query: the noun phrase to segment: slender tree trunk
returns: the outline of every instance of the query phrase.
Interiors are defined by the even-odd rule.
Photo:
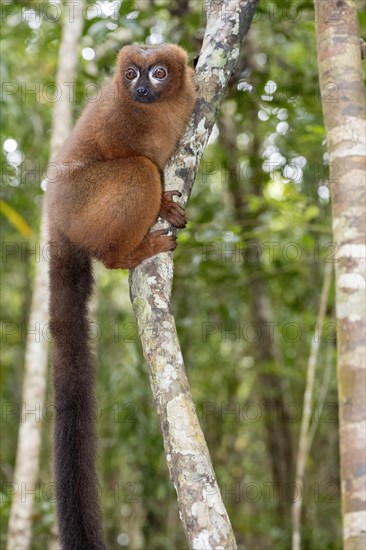
[[[331,190],[333,214],[333,235],[337,250],[336,273],[336,308],[338,332],[338,380],[340,433],[341,481],[344,549],[349,550],[365,549],[366,505],[365,501],[366,465],[365,457],[366,441],[365,379],[366,367],[365,338],[365,260],[366,256],[365,235],[365,143],[366,138],[364,89],[362,81],[360,41],[357,17],[357,0],[344,0],[333,5],[333,15],[329,17],[329,3],[324,0],[315,3],[319,76],[324,118],[327,134],[329,161],[335,175],[331,183]]]
[[[253,354],[256,359],[259,397],[264,411],[265,441],[268,456],[270,461],[273,481],[275,485],[278,517],[284,527],[290,512],[290,501],[282,496],[293,481],[294,475],[293,445],[291,428],[285,413],[287,403],[290,399],[280,372],[276,373],[268,372],[268,365],[277,365],[280,369],[285,363],[276,340],[279,334],[275,330],[276,323],[271,302],[265,284],[261,278],[255,278],[248,283],[250,291],[250,303],[251,317],[262,337]]]
[[[29,329],[26,345],[21,415],[14,475],[14,492],[9,519],[7,549],[11,550],[20,549],[24,550],[30,548],[32,532],[32,516],[34,501],[34,491],[38,478],[41,441],[42,415],[45,397],[48,350],[48,341],[42,335],[48,321],[48,266],[46,250],[48,239],[47,217],[42,214],[40,234],[41,253],[39,261],[36,265],[36,270],[29,322]],[[75,2],[72,17],[69,11],[65,15],[62,40],[59,53],[59,62],[57,76],[57,83],[62,91],[61,99],[55,103],[53,114],[50,159],[54,158],[62,144],[70,133],[72,117],[67,84],[75,80],[77,55],[75,55],[82,30],[83,20],[82,15],[83,1]]]
[[[131,300],[136,314],[145,358],[148,364],[155,408],[159,417],[169,471],[177,492],[180,515],[189,547],[196,549],[216,548],[220,547],[230,550],[236,548],[235,538],[220,493],[206,444],[197,417],[185,371],[171,307],[171,295],[173,266],[171,254],[161,254],[144,262],[130,273]],[[206,1],[207,26],[201,53],[196,70],[196,79],[199,89],[199,97],[192,122],[165,174],[168,189],[179,189],[183,194],[182,205],[187,202],[203,151],[206,145],[214,123],[230,76],[237,60],[243,38],[248,31],[258,0],[236,0],[216,1]]]
[[[316,366],[318,354],[320,346],[320,339],[313,337],[307,368],[306,385],[304,395],[300,433],[296,465],[296,475],[295,479],[296,487],[296,491],[299,497],[295,499],[292,508],[292,550],[300,550],[301,546],[301,514],[303,502],[304,480],[306,462],[309,455],[311,440],[311,430],[310,425],[315,379]],[[326,313],[332,277],[333,268],[332,264],[327,263],[325,269],[324,278],[316,324],[317,327],[323,327]]]

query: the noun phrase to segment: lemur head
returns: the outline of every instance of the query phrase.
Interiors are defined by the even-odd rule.
[[[184,86],[188,71],[194,72],[187,65],[187,53],[181,48],[172,44],[159,46],[131,45],[121,49],[118,56],[117,71],[115,77],[119,83],[121,88],[131,99],[142,104],[147,104],[173,98],[179,94]]]

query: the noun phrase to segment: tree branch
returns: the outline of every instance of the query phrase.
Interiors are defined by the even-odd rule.
[[[172,254],[164,253],[149,259],[130,272],[130,296],[136,315],[145,358],[147,362],[155,409],[159,417],[170,475],[177,492],[180,515],[190,548],[205,549],[221,546],[230,550],[236,548],[235,538],[222,500],[206,443],[198,421],[185,370],[171,307],[171,294],[173,271]],[[230,77],[234,69],[243,39],[249,28],[258,0],[227,0],[222,2],[206,1],[207,25],[202,48],[196,70],[196,81],[199,91],[195,112],[177,151],[165,171],[166,189],[179,189],[183,195],[181,200],[182,206],[187,203],[203,152],[206,146]]]

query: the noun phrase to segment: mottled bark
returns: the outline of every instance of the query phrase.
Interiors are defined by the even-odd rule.
[[[365,141],[366,140],[364,89],[362,82],[360,43],[357,15],[357,1],[345,0],[335,3],[336,11],[330,18],[326,0],[316,3],[317,11],[316,22],[319,76],[325,125],[327,133],[329,161],[336,172],[331,184],[333,216],[333,235],[337,249],[336,274],[336,309],[338,329],[338,378],[340,433],[341,479],[344,549],[358,550],[366,546],[365,534],[366,516],[365,496],[366,473],[365,449],[366,445],[365,377],[366,369],[365,338],[365,260],[366,256],[365,235]]]
[[[205,440],[201,431],[192,399],[181,353],[171,306],[171,295],[173,266],[171,254],[161,254],[144,262],[130,273],[131,300],[135,310],[145,357],[148,365],[155,407],[159,417],[169,471],[177,492],[180,515],[188,543],[190,548],[206,550],[221,547],[228,550],[236,548],[233,532],[220,493]],[[201,53],[196,69],[196,80],[199,90],[199,97],[193,117],[185,136],[165,172],[166,189],[180,189],[183,194],[181,204],[186,205],[200,161],[218,113],[228,80],[235,66],[243,38],[248,31],[258,0],[227,0],[222,2],[206,1],[207,25]]]
[[[20,549],[25,550],[30,548],[32,533],[32,516],[34,501],[34,490],[38,478],[41,441],[42,415],[45,397],[48,350],[48,340],[42,337],[42,332],[48,321],[48,266],[46,248],[48,241],[47,217],[43,215],[41,220],[40,239],[41,254],[36,268],[29,322],[29,330],[26,344],[24,374],[21,408],[25,411],[20,420],[15,468],[13,481],[14,489],[9,521],[7,546],[8,550]],[[75,4],[72,17],[65,17],[62,40],[59,53],[59,62],[57,76],[57,83],[63,91],[59,101],[55,103],[53,114],[50,159],[54,159],[58,150],[70,132],[72,116],[67,84],[75,80],[77,58],[75,53],[82,30],[83,21],[82,12],[83,4],[81,0]]]

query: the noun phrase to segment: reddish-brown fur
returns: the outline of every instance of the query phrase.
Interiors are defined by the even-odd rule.
[[[92,290],[91,258],[97,258],[110,268],[132,268],[149,256],[175,248],[175,238],[162,231],[148,232],[159,214],[178,228],[185,225],[184,210],[172,199],[177,192],[162,193],[162,171],[183,133],[195,101],[195,95],[191,69],[187,67],[187,56],[182,49],[174,45],[166,45],[158,48],[127,46],[119,53],[116,73],[113,79],[104,86],[97,100],[87,106],[60,154],[49,178],[47,201],[51,243],[50,280],[50,322],[54,343],[53,351],[54,385],[56,408],[55,431],[55,461],[56,495],[60,537],[64,550],[105,550],[99,511],[97,481],[94,466],[95,457],[94,400],[94,365],[88,344],[87,302]],[[144,68],[157,64],[166,67],[168,75],[163,84],[149,81],[154,99],[148,104],[136,101],[134,86],[126,81],[125,72],[130,65],[141,67],[141,74],[145,74]]]
[[[162,200],[161,172],[183,133],[195,101],[195,95],[191,69],[187,65],[187,56],[182,49],[174,45],[166,45],[156,49],[128,46],[122,49],[118,57],[117,70],[114,77],[102,90],[97,102],[90,103],[81,116],[60,156],[49,183],[48,200],[51,224],[51,239],[57,238],[57,233],[61,232],[75,244],[111,268],[132,268],[147,257],[174,248],[175,238],[158,233],[141,243],[158,216]],[[150,66],[157,62],[168,67],[169,82],[163,84],[163,91],[156,101],[146,104],[138,103],[125,86],[124,75],[126,68],[132,64]],[[168,216],[168,220],[180,227],[184,224],[183,214],[179,206],[171,199],[170,210],[181,213],[181,217],[169,217],[169,208],[165,208],[162,213]]]

